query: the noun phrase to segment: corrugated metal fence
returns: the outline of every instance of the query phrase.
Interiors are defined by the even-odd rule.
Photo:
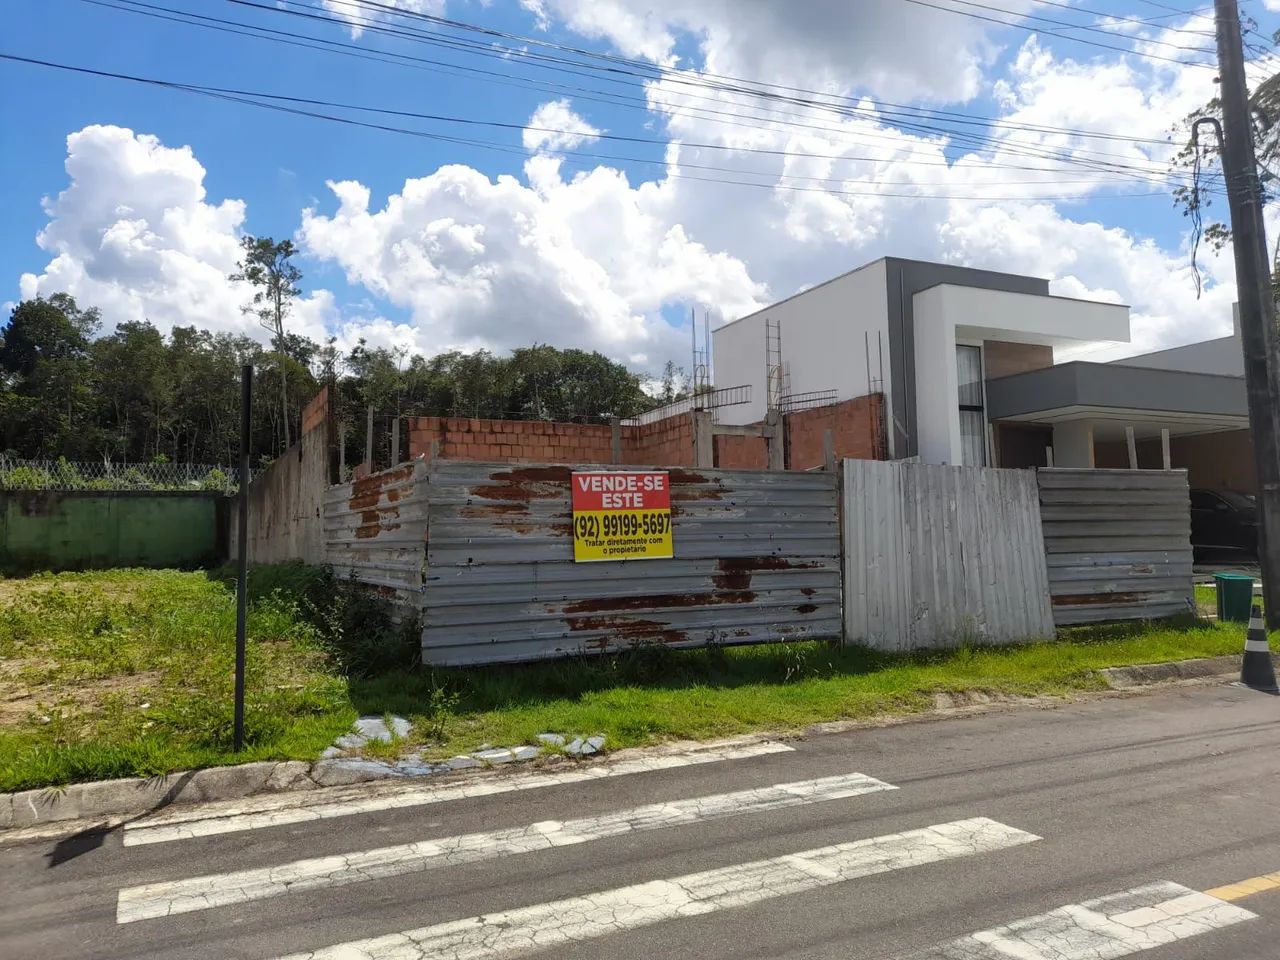
[[[412,461],[350,482],[329,487],[325,495],[324,517],[325,559],[338,577],[370,585],[383,594],[415,608],[420,603],[425,572],[428,498],[427,469],[423,461]]]
[[[583,564],[573,563],[569,467],[437,462],[430,467],[430,531],[427,579],[423,597],[424,661],[436,664],[470,664],[550,658],[578,652],[599,652],[646,642],[685,647],[841,636],[840,563],[836,478],[833,474],[670,469],[675,559]]]
[[[1053,635],[1035,477],[1031,471],[937,466],[914,463],[848,460],[844,461],[845,639],[888,651],[950,646],[966,643],[1003,643]]]
[[[1120,470],[1050,468],[1038,470],[1039,494],[1055,624],[1065,625],[1114,620],[1161,618],[1194,609],[1188,480],[1186,471]]]

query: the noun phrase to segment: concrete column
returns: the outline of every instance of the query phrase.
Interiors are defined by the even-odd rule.
[[[786,418],[778,410],[769,410],[766,416],[768,470],[780,471],[786,469],[785,455],[786,445]]]
[[[714,435],[712,415],[710,411],[694,411],[691,415],[693,419],[694,463],[697,468],[706,469],[714,468]]]
[[[1091,421],[1081,420],[1055,424],[1053,430],[1053,462],[1056,467],[1090,468],[1095,467],[1093,428]]]

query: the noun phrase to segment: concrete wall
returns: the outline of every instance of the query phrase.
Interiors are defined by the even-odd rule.
[[[1129,335],[1128,307],[1117,305],[941,283],[917,294],[914,299],[915,413],[918,452],[923,462],[960,465],[961,453],[955,348],[957,342],[980,343],[997,337],[1004,342],[1047,345],[1066,338],[1084,341],[1127,340]]]
[[[867,352],[869,340],[871,377],[879,377],[878,341],[884,345],[884,388],[890,389],[891,376],[888,337],[888,315],[884,260],[880,260],[821,284],[742,319],[713,330],[715,379],[718,386],[752,385],[751,404],[722,408],[721,421],[730,424],[751,424],[763,420],[767,406],[765,329],[767,319],[776,319],[781,327],[782,357],[789,374],[789,389],[795,394],[834,389],[837,401],[849,399],[873,392],[867,376]]]
[[[303,433],[299,441],[272,463],[269,469],[252,483],[249,492],[249,559],[251,563],[273,563],[296,559],[315,564],[325,563],[325,539],[323,525],[323,512],[326,489],[337,480],[332,420],[327,386],[304,409],[302,415]],[[232,557],[236,555],[237,521],[231,523],[230,548]]]
[[[233,501],[222,494],[207,492],[113,491],[0,491],[0,573],[19,573],[137,566],[154,568],[214,566],[227,557],[227,523]]]
[[[1114,361],[1118,365],[1133,366],[1240,377],[1244,376],[1242,345],[1238,336],[1230,336],[1132,357],[1124,358]]]
[[[916,334],[915,325],[915,295],[940,284],[962,285],[979,291],[1003,291],[1045,297],[1049,294],[1049,281],[1038,278],[931,262],[889,258],[885,260],[889,335],[889,342],[885,348],[885,367],[893,370],[892,382],[886,379],[886,411],[892,426],[890,449],[895,457],[915,456],[920,453],[916,437],[918,418],[916,399],[917,373],[914,368]]]
[[[1092,421],[1079,420],[1060,423],[1053,425],[1053,438],[1054,466],[1065,468],[1116,467],[1127,466],[1127,447],[1123,444],[1118,445],[1124,452],[1124,463],[1098,462],[1097,445],[1094,441]]]

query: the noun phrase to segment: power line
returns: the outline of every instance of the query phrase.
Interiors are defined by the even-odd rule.
[[[334,0],[346,4],[383,10],[389,15],[435,23],[527,44],[534,44],[620,64],[634,69],[609,71],[648,80],[667,79],[679,83],[780,101],[791,104],[827,110],[843,115],[860,110],[855,99],[806,89],[705,72],[693,73],[673,70],[643,61],[593,52],[410,10],[405,10],[368,0]],[[399,37],[409,36],[429,43],[446,44],[451,39],[436,33],[386,27],[369,18],[336,17],[303,12],[295,6],[314,11],[323,9],[294,1],[290,7],[274,6],[252,0],[226,0],[231,3],[277,13],[288,14],[348,27],[354,26]],[[888,107],[930,116],[961,118],[952,122],[975,122],[974,117],[949,111],[930,110],[881,100],[879,108]],[[528,58],[528,52],[506,47],[495,49],[487,44],[472,48],[473,52],[505,60]],[[1093,132],[1027,124],[1027,129],[1097,137]],[[1167,141],[1106,135],[1111,138],[1165,145]],[[763,87],[786,91],[803,97],[781,96],[767,92]],[[588,66],[559,58],[546,58],[555,63]],[[757,87],[737,87],[723,82],[757,84]]]
[[[1204,7],[1189,11],[1160,2],[1157,0],[1140,0],[1140,1],[1154,8],[1169,11],[1175,14],[1205,20],[1211,23],[1215,22],[1214,17],[1199,11],[1201,11],[1213,8],[1209,7]]]
[[[1010,140],[999,140],[989,136],[971,135],[948,129],[915,125],[910,122],[895,120],[894,124],[904,129],[916,129],[931,135],[941,134],[977,146],[992,146],[1009,153],[1056,160],[1123,174],[1127,171],[1137,171],[1140,179],[1146,180],[1155,175],[1169,175],[1166,171],[1151,167],[1136,166],[1131,162],[1121,164],[1082,160],[1080,155],[1117,156],[1078,148],[1070,154],[1039,149]],[[652,79],[652,71],[660,70],[665,78],[683,85],[702,86],[812,108],[824,109],[842,116],[867,112],[865,108],[849,107],[795,97],[783,96],[765,91],[720,83],[706,84],[708,77],[740,83],[752,83],[739,78],[703,73],[695,76],[668,70],[649,64],[608,55],[591,53],[593,57],[642,68],[643,73],[610,67],[609,72]],[[445,24],[451,27],[478,32],[484,35],[510,39],[527,40],[514,34],[414,11],[406,11],[369,0],[342,0],[349,6],[357,4],[386,11],[399,17]],[[340,24],[345,28],[354,24],[371,31],[401,36],[406,34],[393,28],[388,28],[374,20],[349,16],[345,19],[283,7],[270,6],[250,0],[227,0],[234,4]],[[507,59],[528,56],[527,52],[504,47],[497,50],[487,44],[475,49],[481,54]],[[408,35],[430,43],[441,42],[441,35],[405,29]],[[576,53],[583,51],[542,40],[528,42]],[[315,11],[321,9],[294,1],[293,6]],[[800,90],[773,84],[763,84],[777,89]],[[825,97],[830,95],[801,90],[802,92]],[[1151,141],[1166,145],[1168,141]],[[559,64],[567,61],[555,60]]]
[[[100,77],[135,82],[296,115],[438,141],[509,152],[526,153],[491,141],[456,137],[432,132],[368,122],[255,99],[260,96],[295,101],[300,99],[160,80],[0,53],[0,59]],[[701,177],[668,172],[669,178],[797,192],[816,192],[830,195],[875,196],[917,199],[1044,202],[1081,200],[1088,198],[1080,195],[1060,196],[979,196],[948,194],[896,193],[878,190],[856,191]],[[1149,196],[1168,196],[1163,190],[1158,192],[1119,194],[1114,197],[1131,198]],[[454,121],[489,125],[512,126],[489,121],[449,118]],[[577,157],[590,157],[594,155],[573,151],[554,151]],[[656,162],[637,158],[616,158],[638,162]],[[792,155],[784,151],[763,151],[783,156]],[[829,159],[846,160],[853,158],[832,155]],[[331,104],[339,108],[355,109],[339,104]],[[710,144],[713,149],[732,149]],[[732,171],[750,175],[752,171]],[[637,138],[619,138],[633,141]]]
[[[1210,38],[1214,37],[1213,31],[1174,27],[1170,27],[1153,23],[1157,20],[1167,19],[1182,13],[1177,11],[1146,18],[1128,17],[1096,10],[1054,0],[1036,0],[1042,5],[1060,8],[1079,13],[1092,15],[1116,22],[1147,26],[1157,25],[1167,32],[1192,35]],[[1203,48],[1194,48],[1202,52],[1213,53],[1213,49]]]
[[[1127,35],[1117,33],[1097,26],[1077,24],[1065,21],[1044,17],[1029,13],[1021,13],[1002,7],[981,3],[974,0],[950,0],[960,5],[1002,13],[1028,20],[1065,28],[1083,30],[1108,36],[1128,39]],[[1213,54],[1214,50],[1203,46],[1195,47],[1187,46],[1165,41],[1144,39],[1143,42],[1165,46],[1190,52]],[[1058,7],[1084,13],[1092,13],[1103,16],[1107,15],[1052,0],[1037,0],[1044,5]],[[1120,17],[1115,19],[1130,22],[1142,22],[1129,18]]]
[[[1006,154],[1059,161],[1112,175],[1145,181],[1155,178],[1164,178],[1181,176],[1156,167],[1135,165],[1131,158],[1113,153],[1075,148],[1069,152],[1047,150],[1022,143],[1012,138],[1000,139],[986,135],[975,134],[906,121],[892,120],[900,128],[918,130],[930,136],[943,135],[961,145],[971,145],[978,149],[990,147]],[[889,139],[898,145],[898,138],[861,131],[857,133],[845,129],[833,130],[829,127],[786,120],[771,116],[767,118],[759,117],[752,118],[782,125],[821,130],[827,136],[834,139],[844,139],[853,136],[869,139]],[[957,114],[961,119],[949,121],[958,123],[963,122],[982,126],[990,125],[1003,129],[1007,127],[1019,130],[1024,127],[1029,131],[1067,131],[1071,128],[1058,128],[1036,125],[1025,125],[1004,121],[993,121],[989,124]],[[414,57],[412,61],[436,65],[446,69],[456,69],[493,76],[494,82],[511,83],[510,77],[464,65],[443,63]],[[867,113],[878,121],[893,117],[893,111],[884,111],[887,116],[865,109],[834,108],[828,105],[807,103],[804,105],[814,105],[824,109],[829,109],[843,116],[852,113],[859,116]],[[738,114],[729,114],[722,111],[708,111],[703,108],[689,107],[688,112],[700,115],[708,112],[733,119],[715,121],[741,126],[752,126],[741,122]],[[1136,142],[1136,138],[1126,138],[1119,135],[1103,134],[1086,131],[1072,131],[1076,134]],[[119,0],[123,2],[145,7],[152,11],[165,10],[171,13],[175,12],[165,8],[143,3],[138,0]],[[1089,155],[1116,158],[1127,161],[1122,163],[1082,159]],[[132,12],[145,12],[105,3],[101,0],[84,0],[88,2]],[[321,19],[329,23],[342,23],[344,27],[351,24],[334,18],[307,16],[311,19]],[[1015,168],[1042,171],[1044,166],[1026,166],[1008,165]],[[620,95],[601,93],[610,99],[603,102],[615,103]],[[631,98],[634,103],[642,104],[645,110],[651,109],[648,102]],[[259,27],[250,27],[254,30],[266,30],[274,35],[282,32]],[[317,38],[313,38],[317,43],[332,44],[336,42]],[[295,12],[273,7],[264,7],[275,12]],[[559,84],[550,84],[553,88],[575,90]],[[245,0],[238,0],[240,5],[259,6]],[[234,21],[219,21],[220,23],[247,26]],[[1167,141],[1150,140],[1149,142],[1167,145]],[[496,55],[496,52],[486,47],[484,52]],[[410,38],[417,38],[418,32],[410,32]],[[387,54],[396,57],[409,56],[404,54]],[[703,99],[691,94],[684,94],[697,99]],[[227,32],[240,33],[244,31],[231,30]],[[715,102],[723,102],[723,98],[717,98]],[[205,26],[209,24],[200,23],[194,25]],[[750,95],[755,95],[755,91],[748,91]],[[205,21],[211,18],[199,17]],[[300,44],[306,48],[311,45]],[[286,38],[293,36],[285,33]],[[378,62],[384,62],[378,56]],[[196,17],[200,15],[186,15]]]
[[[1084,38],[1055,33],[1051,30],[1042,30],[1017,22],[1002,20],[980,14],[941,5],[923,0],[901,0],[907,3],[997,24],[1003,26],[1012,27],[1034,33],[1048,33],[1068,41],[1182,66],[1216,70],[1216,66],[1208,63],[1188,61],[1101,43]],[[1002,8],[995,8],[1015,16],[1019,15]],[[984,6],[979,4],[971,4],[975,6]]]
[[[114,3],[107,0],[80,0],[89,4],[191,25],[219,29],[219,24],[247,27],[246,31],[223,29],[222,32],[234,33],[260,39],[278,40],[282,43],[313,49],[320,48],[298,42],[298,35],[234,21],[188,13],[133,0],[118,0]],[[1169,146],[1169,140],[1147,138],[1047,125],[1017,123],[1000,118],[985,117],[911,107],[906,109],[916,111],[925,118],[935,114],[948,118],[945,122],[985,127],[996,126],[1008,130],[1065,135],[1086,139]],[[601,102],[617,104],[622,100],[641,105],[647,111],[652,108],[647,100],[588,88],[538,81],[513,80],[509,75],[467,66],[386,51],[385,58],[404,58],[413,62],[488,76],[494,81],[524,88],[531,83],[543,83],[545,88],[568,92],[582,99],[599,99],[591,96],[582,97],[584,92],[610,98]],[[883,108],[901,106],[882,101],[878,108],[831,110],[842,116],[867,116],[878,120],[900,116],[916,118],[917,112],[900,114]],[[776,120],[786,125],[818,130],[838,136],[849,132],[826,126]],[[321,38],[304,37],[320,44],[364,52],[362,47]],[[215,23],[200,23],[151,11],[163,11],[202,21],[215,21]],[[932,134],[939,132],[949,135],[957,133],[944,127],[928,128]],[[703,112],[738,118],[744,115],[720,111],[707,110]],[[698,97],[691,94],[684,94],[697,99],[723,103],[723,98]],[[798,115],[781,111],[768,111],[785,117]],[[378,62],[392,62],[381,56],[370,56]],[[822,109],[833,109],[826,104],[814,103],[813,106]],[[750,119],[765,119],[760,117],[746,116]],[[273,36],[257,36],[258,32]],[[1098,153],[1102,156],[1120,156]],[[334,18],[330,22],[342,22]]]

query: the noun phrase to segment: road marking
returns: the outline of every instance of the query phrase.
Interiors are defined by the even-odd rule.
[[[899,960],[1112,960],[1196,936],[1256,917],[1251,913],[1208,893],[1201,893],[1175,883],[1163,881],[1061,908],[1000,927],[975,933],[950,942],[904,956]]]
[[[210,805],[191,810],[173,810],[146,821],[126,823],[122,837],[124,846],[160,843],[331,818],[563,785],[731,760],[746,759],[794,750],[791,746],[775,742],[693,750],[583,766],[572,770],[462,780],[371,794],[367,784],[355,789],[338,789],[319,798],[308,794],[278,795]]]
[[[928,863],[1000,850],[1041,839],[1034,835],[985,818],[974,818],[656,881],[326,947],[307,953],[294,954],[283,960],[473,960],[527,952],[602,937],[669,920],[704,915],[859,878]]]
[[[118,894],[117,923],[125,923],[218,907],[291,893],[343,885],[591,841],[636,832],[647,831],[829,801],[896,789],[893,785],[856,773],[668,802],[651,804],[596,817],[537,823],[523,827],[402,844],[348,854],[305,859],[270,867],[203,876],[122,889]]]
[[[1278,888],[1280,888],[1280,872],[1259,876],[1224,886],[1205,891],[1209,895],[1225,901],[1233,901]]]

